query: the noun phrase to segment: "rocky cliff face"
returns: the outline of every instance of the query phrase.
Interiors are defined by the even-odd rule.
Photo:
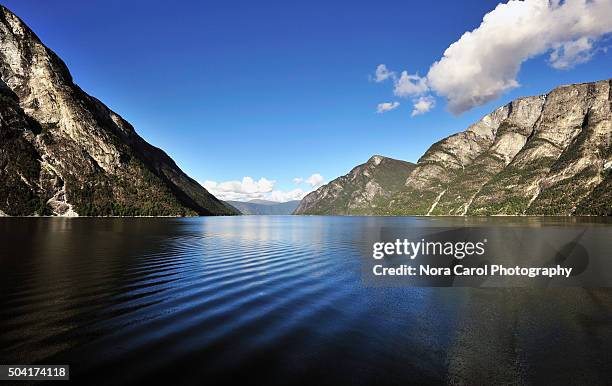
[[[464,131],[446,138],[431,146],[421,158],[400,189],[391,195],[388,201],[363,209],[369,214],[434,215],[612,215],[611,173],[612,169],[612,149],[611,80],[563,86],[545,95],[518,99],[492,112]],[[311,194],[318,202],[309,202],[310,206],[331,208],[338,193],[331,191],[324,195],[323,188]]]
[[[131,125],[95,98],[87,94],[74,84],[66,66],[20,19],[5,8],[0,6],[0,213],[8,215],[37,215],[50,214],[67,216],[76,215],[193,215],[234,214],[235,210],[218,200],[187,175],[161,150],[150,145],[139,136]]]
[[[338,178],[325,185],[303,198],[294,214],[350,214],[357,215],[361,214],[382,213],[386,212],[389,199],[397,192],[403,188],[403,184],[410,173],[416,166],[412,163],[393,159],[376,155],[372,157],[365,163],[354,168],[346,175]]]

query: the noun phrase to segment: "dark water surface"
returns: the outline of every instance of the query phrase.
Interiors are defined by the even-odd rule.
[[[361,254],[371,229],[383,225],[414,227],[423,226],[465,225],[612,227],[603,220],[515,218],[507,219],[478,219],[248,216],[180,219],[0,218],[0,364],[71,364],[71,379],[90,384],[125,384],[138,381],[172,380],[172,384],[348,384],[612,384],[612,290],[572,288],[366,288],[361,281]]]

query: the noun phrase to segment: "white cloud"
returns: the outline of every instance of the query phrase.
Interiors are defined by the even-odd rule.
[[[250,177],[246,176],[240,181],[235,180],[223,182],[205,181],[203,185],[206,189],[218,198],[224,200],[233,200],[250,199],[263,198],[265,194],[272,191],[275,183],[275,181],[264,178],[261,178],[257,181]]]
[[[593,49],[593,40],[587,36],[574,41],[555,45],[553,50],[551,53],[549,58],[551,66],[557,69],[569,69],[578,64],[586,62],[590,60],[594,54]]]
[[[402,97],[418,97],[413,115],[422,114],[432,108],[430,96],[421,97],[431,91],[447,99],[449,111],[458,114],[496,99],[504,93],[519,86],[517,76],[523,61],[549,52],[548,62],[554,69],[569,69],[581,63],[589,61],[598,50],[606,52],[606,48],[597,47],[597,43],[612,33],[612,0],[529,0],[521,1],[511,0],[506,3],[499,3],[495,9],[485,15],[477,28],[464,34],[444,51],[442,58],[431,65],[425,78],[403,71],[398,79],[394,76],[394,95]],[[395,74],[382,65],[383,74]]]
[[[520,85],[516,78],[521,65],[525,60],[545,53],[551,50],[550,63],[554,68],[570,68],[575,65],[590,60],[594,49],[594,43],[604,35],[612,31],[612,2],[608,0],[567,0],[563,2],[556,0],[528,0],[524,1],[511,1],[505,4],[498,4],[494,10],[485,15],[479,27],[470,32],[466,32],[462,37],[447,48],[442,58],[431,66],[427,75],[428,84],[438,94],[447,98],[449,110],[454,113],[460,113],[498,98],[503,93]]]
[[[316,173],[305,179],[298,177],[293,179],[293,182],[298,185],[304,183],[311,185],[306,189],[298,188],[286,191],[274,189],[276,182],[263,177],[256,181],[252,177],[246,176],[241,181],[235,180],[231,181],[219,182],[207,180],[202,185],[212,194],[222,200],[249,201],[255,199],[261,199],[280,202],[284,202],[294,200],[300,200],[307,194],[321,185],[324,180],[320,174]]]
[[[309,185],[313,188],[317,188],[322,185],[325,180],[322,175],[318,173],[314,173],[314,174],[307,178],[297,177],[293,179],[293,182],[297,185],[301,185],[299,184],[305,183]]]
[[[398,102],[384,102],[386,103],[381,103],[377,105],[377,113],[383,113],[394,109],[398,107],[401,104]]]
[[[305,180],[306,183],[310,185],[314,188],[321,186],[323,184],[324,180],[323,176],[317,173],[315,173]]]
[[[378,83],[382,82],[390,78],[395,78],[396,74],[393,72],[388,70],[385,64],[382,64],[378,65],[375,71],[375,75],[373,78],[374,81]]]
[[[272,192],[268,195],[267,199],[271,201],[284,202],[296,200],[300,200],[311,191],[305,191],[299,188],[288,191],[283,191],[277,190]]]
[[[422,96],[415,100],[413,106],[413,110],[411,114],[412,117],[423,114],[431,110],[435,105],[435,99],[431,96]]]
[[[402,71],[399,78],[392,72],[388,70],[384,64],[377,66],[377,77],[379,74],[379,69],[383,69],[385,74],[393,74],[384,78],[392,77],[394,81],[394,94],[399,97],[415,97],[414,102],[414,109],[411,116],[413,116],[425,113],[435,106],[435,100],[431,95],[422,96],[430,91],[426,77],[421,77],[417,74],[410,74],[406,71]],[[400,102],[385,102],[377,105],[377,113],[383,113],[399,107]]]
[[[429,89],[426,78],[418,76],[418,74],[409,75],[407,71],[403,71],[399,79],[395,81],[394,93],[396,96],[403,97],[418,95],[422,94],[428,91]]]

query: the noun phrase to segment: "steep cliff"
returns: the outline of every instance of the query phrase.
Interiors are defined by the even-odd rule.
[[[432,145],[419,160],[401,187],[394,192],[386,191],[379,195],[389,199],[385,202],[380,201],[374,206],[361,207],[360,214],[432,215],[612,215],[611,173],[612,169],[612,150],[611,79],[596,82],[558,87],[549,93],[541,96],[521,98],[497,109],[463,131],[448,137]],[[342,189],[335,191],[321,188],[309,196],[309,207],[325,209],[315,212],[320,214],[347,213],[344,206],[335,204]]]
[[[0,213],[11,215],[200,215],[235,214],[235,210],[217,199],[187,175],[161,150],[149,144],[139,136],[131,125],[95,98],[87,94],[74,84],[66,65],[15,15],[0,5]]]

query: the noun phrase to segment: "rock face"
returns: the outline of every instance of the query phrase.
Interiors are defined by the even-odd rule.
[[[161,150],[150,145],[139,136],[131,125],[95,98],[87,94],[74,84],[66,66],[20,19],[0,5],[0,213],[8,215],[200,215],[235,214],[235,210],[217,199],[187,175]]]
[[[293,214],[331,214],[354,215],[378,213],[386,213],[389,200],[395,193],[402,189],[406,179],[415,167],[415,164],[377,155],[372,157],[365,163],[354,168],[346,175],[336,179],[305,196]]]
[[[400,189],[385,202],[361,210],[368,214],[428,215],[612,215],[612,149],[611,80],[559,87],[545,95],[518,99],[492,112],[464,131],[446,138],[431,146],[421,158]],[[347,213],[342,206],[332,210],[337,193],[321,188],[312,194],[308,206],[326,209],[326,213]]]

